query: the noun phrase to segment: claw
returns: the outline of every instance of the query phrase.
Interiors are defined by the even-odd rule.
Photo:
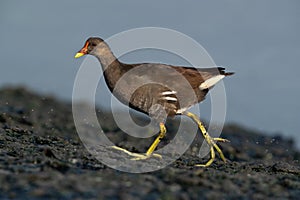
[[[229,140],[222,138],[213,138],[214,141],[225,142],[231,142]]]

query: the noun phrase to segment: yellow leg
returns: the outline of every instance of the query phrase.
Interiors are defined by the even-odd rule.
[[[160,123],[160,132],[158,136],[149,148],[146,153],[146,155],[151,155],[158,145],[163,138],[165,137],[166,133],[166,128],[164,124],[162,123]]]
[[[138,157],[131,159],[134,160],[140,160],[148,158],[153,155],[154,156],[158,157],[156,156],[160,154],[153,154],[153,152],[156,148],[160,142],[165,136],[166,134],[166,128],[164,124],[165,123],[160,123],[160,132],[158,136],[155,140],[151,145],[147,151],[145,156],[143,157]],[[161,156],[160,157],[161,159]]]
[[[196,122],[203,135],[204,138],[210,147],[211,158],[210,159],[206,164],[199,164],[195,166],[198,166],[207,167],[211,165],[215,158],[215,150],[218,152],[221,158],[225,163],[226,161],[225,157],[222,151],[219,147],[215,142],[216,141],[225,142],[229,142],[228,140],[221,138],[213,138],[209,135],[204,126],[198,117],[194,114],[190,112],[184,112],[183,114],[189,117],[195,122]]]
[[[111,147],[114,148],[114,149],[122,151],[127,154],[135,158],[130,159],[132,160],[141,160],[146,159],[152,156],[155,157],[162,158],[161,155],[153,153],[153,152],[156,148],[162,139],[165,137],[166,133],[166,128],[164,124],[165,123],[160,123],[160,132],[158,136],[155,140],[151,145],[147,151],[146,154],[142,154],[134,153],[120,147],[114,146]]]

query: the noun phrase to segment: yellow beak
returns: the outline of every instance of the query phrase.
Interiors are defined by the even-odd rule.
[[[74,58],[78,58],[84,56],[86,54],[79,52],[75,54],[77,55],[74,56]]]

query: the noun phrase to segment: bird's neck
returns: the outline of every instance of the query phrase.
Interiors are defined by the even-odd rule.
[[[119,61],[114,55],[106,43],[102,42],[102,43],[98,45],[98,46],[94,51],[93,53],[97,58],[101,64],[106,82],[108,86],[111,91],[113,90],[116,84],[123,74],[125,73],[123,67],[124,64]]]

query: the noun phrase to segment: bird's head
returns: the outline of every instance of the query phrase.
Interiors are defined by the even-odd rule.
[[[84,47],[79,50],[74,57],[77,58],[81,57],[87,54],[92,54],[93,50],[101,43],[104,41],[100,38],[94,37],[92,37],[88,39],[87,40],[85,43]]]

